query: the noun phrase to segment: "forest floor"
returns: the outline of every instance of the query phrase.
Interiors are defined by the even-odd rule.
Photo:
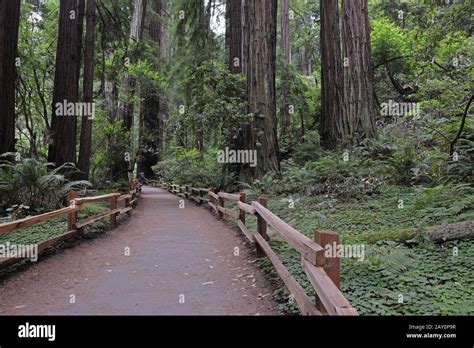
[[[180,199],[163,190],[145,187],[138,208],[129,219],[124,219],[118,228],[90,239],[84,239],[72,248],[59,250],[20,270],[6,275],[0,281],[0,314],[15,315],[234,315],[268,315],[279,314],[271,295],[275,290],[269,282],[266,274],[259,268],[255,253],[248,249],[242,236],[223,221],[218,220],[202,207],[186,201],[183,209],[179,207]]]
[[[360,315],[474,315],[474,264],[471,259],[474,252],[474,240],[458,240],[437,244],[423,238],[423,226],[437,225],[474,219],[473,205],[466,204],[460,205],[458,197],[450,197],[446,192],[395,186],[387,186],[377,195],[358,200],[346,201],[321,195],[311,196],[301,195],[269,197],[268,208],[298,230],[312,239],[316,229],[337,231],[340,235],[342,244],[364,245],[364,260],[353,258],[341,258],[341,290]],[[299,254],[272,233],[271,243],[288,269],[304,286],[309,295],[315,293],[300,266]],[[288,303],[286,290],[282,286],[273,295],[283,313],[296,313],[297,309]],[[416,238],[405,239],[402,231],[407,228],[421,230]],[[273,274],[272,266],[263,258],[260,263],[268,273]],[[247,222],[251,229],[256,222],[249,218]],[[404,201],[404,208],[399,208],[399,199]],[[290,197],[295,205],[289,209]]]

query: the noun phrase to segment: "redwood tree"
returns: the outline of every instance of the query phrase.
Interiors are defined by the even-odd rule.
[[[142,40],[144,26],[146,14],[147,0],[135,0],[133,14],[131,19],[130,28],[130,39],[133,41],[138,42]],[[125,130],[130,131],[132,127],[133,121],[134,105],[132,100],[134,95],[134,91],[136,83],[135,79],[132,76],[128,75],[125,80],[125,86],[124,88],[126,95],[127,100],[123,103],[123,107],[121,111]],[[132,52],[132,56],[135,56],[137,52]]]
[[[370,35],[368,15],[368,0],[342,0],[342,15],[343,59],[344,93],[343,114],[348,126],[346,139],[343,139],[345,144],[354,144],[365,138],[371,138],[375,137],[375,121],[372,78],[371,63],[371,52]]]
[[[86,37],[85,42],[84,65],[83,88],[83,99],[85,103],[93,103],[93,92],[94,70],[95,35],[96,0],[87,0],[86,21]],[[83,178],[87,179],[89,176],[91,157],[92,135],[92,120],[88,117],[83,117],[82,120],[78,167],[81,170]]]
[[[228,8],[225,10],[229,12],[228,18],[229,22],[229,71],[234,74],[242,73],[242,0],[228,0],[227,3]]]
[[[286,64],[291,64],[291,46],[290,41],[289,18],[289,0],[282,0],[281,5],[281,39],[280,46],[283,57]],[[286,136],[291,123],[291,115],[289,111],[289,106],[287,102],[288,94],[289,94],[288,89],[287,82],[283,80],[281,91],[280,119],[281,128],[280,131],[280,135]]]
[[[369,28],[367,0],[342,0],[342,19],[339,15],[338,0],[320,0],[321,9],[322,91],[322,112],[320,133],[322,145],[328,148],[334,148],[338,146],[349,146],[355,144],[363,139],[375,137],[375,129],[371,64],[370,32]],[[339,23],[343,23],[341,29]]]
[[[65,101],[68,103],[77,103],[79,99],[79,76],[81,59],[80,54],[80,49],[82,42],[82,25],[84,9],[84,0],[61,0],[59,12],[59,21],[58,38],[56,58],[56,65],[52,103],[53,110],[52,117],[48,161],[59,165],[69,162],[76,163],[76,127],[77,121],[75,117],[60,115],[56,115],[56,104]]]
[[[333,148],[337,146],[345,133],[342,111],[342,69],[340,39],[338,7],[338,0],[320,0],[321,24],[320,22],[321,32],[320,36],[321,56],[321,117],[320,132],[322,145],[327,148]]]
[[[248,113],[255,114],[251,127],[250,138],[246,144],[248,149],[257,151],[258,162],[256,168],[251,168],[248,164],[243,168],[245,177],[250,179],[260,177],[269,172],[279,172],[279,152],[277,138],[275,92],[276,33],[277,0],[247,0],[246,23],[248,27],[248,56],[247,81]]]
[[[15,149],[15,94],[16,66],[15,62],[18,38],[20,11],[20,0],[0,0],[0,153],[13,152]]]

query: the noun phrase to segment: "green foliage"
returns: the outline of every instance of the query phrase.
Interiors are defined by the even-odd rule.
[[[474,240],[456,241],[437,245],[422,239],[424,227],[434,224],[472,219],[474,208],[472,204],[465,209],[442,216],[434,213],[433,208],[450,208],[458,199],[472,200],[473,193],[461,187],[447,187],[430,190],[421,188],[392,187],[382,187],[380,194],[365,202],[343,202],[320,196],[303,196],[293,197],[295,204],[293,209],[288,207],[288,200],[270,196],[269,205],[270,210],[301,232],[312,238],[315,229],[326,229],[338,232],[341,236],[343,244],[356,244],[363,243],[365,252],[364,261],[341,258],[341,280],[342,292],[361,315],[458,315],[474,313],[472,278],[474,274],[474,268],[470,260],[474,246]],[[300,255],[284,242],[272,238],[271,243],[285,265],[312,297],[313,290],[300,268]],[[288,303],[288,295],[282,288],[274,293],[274,297],[279,303],[280,310],[286,314],[295,314],[294,304]],[[261,262],[272,278],[277,278],[268,262]],[[397,208],[399,198],[404,200],[404,208]],[[454,256],[453,247],[459,248],[458,256]],[[398,303],[400,293],[405,303]],[[255,222],[251,221],[249,228],[254,228]]]
[[[458,143],[456,144],[455,151],[457,158],[451,157],[451,158],[447,165],[447,172],[446,181],[459,182],[474,183],[474,133],[470,132],[464,137],[459,139]]]
[[[449,187],[442,185],[430,188],[420,188],[418,189],[421,194],[414,204],[414,209],[423,209],[426,215],[434,218],[443,219],[461,215],[462,214],[474,210],[474,189],[466,184],[460,184]]]
[[[294,149],[291,159],[299,165],[303,165],[309,161],[315,160],[321,155],[322,149],[320,143],[320,139],[319,132],[313,130],[307,132],[302,138],[294,144]]]
[[[282,169],[282,176],[281,185],[279,185],[279,192],[304,192],[311,195],[322,194],[333,196],[342,199],[360,198],[366,195],[370,195],[378,192],[378,188],[382,182],[373,169],[373,165],[370,159],[364,159],[353,155],[345,162],[343,153],[327,153],[314,161],[307,162],[301,169],[292,161],[283,162]]]
[[[405,32],[396,24],[391,21],[388,18],[383,17],[376,19],[371,21],[371,44],[373,61],[374,65],[379,65],[385,63],[387,60],[408,54],[410,51],[408,38]],[[403,66],[403,59],[394,64],[398,64],[397,69],[401,69]]]
[[[342,271],[341,278],[342,290],[346,295],[351,304],[355,306],[361,315],[465,315],[474,313],[474,303],[473,299],[474,289],[470,283],[474,273],[474,269],[468,255],[473,251],[474,245],[473,241],[455,241],[431,248],[410,248],[402,246],[395,246],[390,244],[373,247],[367,262],[360,262],[348,260],[342,260]],[[453,251],[454,246],[461,251],[458,256],[454,256]],[[403,303],[399,303],[401,294],[403,298]]]
[[[284,90],[286,95],[285,101],[285,105],[282,105],[283,100],[277,101],[277,110],[280,117],[283,109],[289,112],[292,121],[288,133],[284,134],[280,131],[279,144],[282,157],[286,158],[293,155],[293,153],[298,151],[298,147],[301,142],[301,134],[306,138],[305,132],[308,127],[307,123],[311,124],[314,123],[314,118],[318,107],[317,105],[320,98],[320,88],[315,82],[314,78],[310,76],[304,76],[298,72],[295,66],[287,63],[279,57],[277,61],[277,72],[276,87],[277,95],[282,95]],[[313,136],[315,132],[310,132]]]
[[[78,214],[80,219],[83,218],[87,218],[85,217],[96,215],[104,211],[104,207],[99,204],[95,203],[86,203],[82,205],[81,209]]]
[[[224,173],[223,165],[217,162],[217,149],[208,149],[205,153],[201,154],[195,149],[188,150],[181,147],[176,147],[172,154],[168,154],[167,159],[159,162],[153,169],[155,173],[161,180],[183,184],[189,184],[195,187],[226,187],[236,179]]]
[[[55,209],[62,205],[66,196],[69,191],[81,189],[91,185],[86,181],[71,181],[67,178],[78,172],[73,164],[68,163],[56,168],[50,163],[42,163],[33,159],[22,159],[20,162],[3,164],[0,169],[0,190],[1,196],[0,206],[7,207],[16,204],[24,204],[38,211]]]
[[[254,180],[251,184],[243,182],[240,182],[240,185],[248,195],[246,200],[256,200],[259,196],[267,195],[274,192],[274,188],[276,181],[274,177],[276,175],[273,173],[268,173],[260,179]]]
[[[0,235],[0,244],[4,244],[8,242],[16,244],[28,245],[38,243],[49,239],[55,236],[65,233],[67,230],[67,217],[61,217],[36,224],[32,226],[26,228],[18,229],[14,231],[4,234]]]

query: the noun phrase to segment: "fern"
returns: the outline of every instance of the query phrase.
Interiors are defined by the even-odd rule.
[[[78,190],[92,185],[87,181],[70,181],[66,178],[79,171],[72,163],[67,163],[57,167],[50,163],[43,163],[36,160],[27,158],[17,163],[6,162],[0,166],[0,206],[5,207],[22,204],[37,210],[48,210],[57,208],[61,206],[67,193],[72,190]]]

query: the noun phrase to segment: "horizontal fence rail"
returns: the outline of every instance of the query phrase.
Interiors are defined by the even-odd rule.
[[[132,210],[136,204],[139,193],[137,188],[127,194],[114,193],[98,196],[77,198],[77,192],[70,192],[68,195],[69,206],[47,213],[0,224],[0,234],[11,232],[62,216],[67,216],[68,228],[67,232],[36,244],[38,248],[38,254],[48,248],[68,239],[70,239],[81,233],[82,229],[86,226],[102,219],[108,218],[112,225],[116,225],[118,215],[125,214],[130,215]],[[96,203],[99,202],[110,202],[110,208],[105,211],[78,221],[78,212],[83,208],[86,203]],[[26,258],[16,257],[0,258],[0,269],[4,268],[27,259]],[[122,208],[118,207],[120,203],[124,206]]]
[[[293,297],[298,308],[303,315],[358,315],[357,311],[352,307],[340,290],[340,271],[339,258],[326,258],[324,254],[324,247],[328,245],[339,244],[339,237],[337,233],[330,231],[315,231],[314,241],[298,231],[285,222],[267,208],[267,198],[259,197],[257,201],[246,202],[246,194],[242,192],[238,194],[232,194],[224,192],[218,192],[214,189],[193,188],[188,185],[180,185],[173,183],[162,182],[154,184],[181,197],[189,198],[200,204],[207,203],[222,220],[227,216],[236,219],[238,226],[251,245],[255,247],[259,256],[266,256],[290,293]],[[268,225],[272,227],[280,236],[300,254],[303,269],[316,294],[315,304],[312,302],[302,287],[286,268],[268,242],[269,238],[267,234]],[[257,217],[257,231],[249,230],[246,224],[246,213]],[[236,202],[238,211],[225,207],[225,199]]]

